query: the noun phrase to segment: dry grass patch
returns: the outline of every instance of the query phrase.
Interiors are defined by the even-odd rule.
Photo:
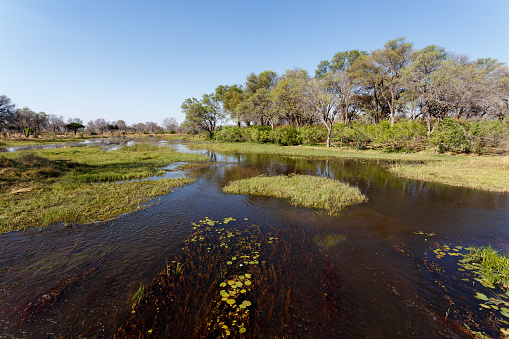
[[[330,215],[336,215],[347,206],[367,201],[367,198],[362,194],[358,188],[336,181],[326,178],[301,175],[291,175],[289,176],[277,176],[273,177],[261,176],[232,182],[222,189],[226,192],[238,194],[249,194],[271,196],[288,199],[294,205],[318,208]]]
[[[408,178],[434,182],[455,186],[459,186],[480,189],[496,192],[509,192],[509,156],[493,156],[489,157],[485,156],[480,157],[474,156],[461,156],[453,159],[449,158],[448,161],[436,161],[419,164],[400,163],[392,166],[391,171],[396,174]]]

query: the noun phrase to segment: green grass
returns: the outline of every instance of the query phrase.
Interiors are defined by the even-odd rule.
[[[419,161],[436,160],[446,159],[451,156],[441,154],[437,154],[427,151],[412,153],[407,153],[387,152],[375,150],[360,150],[349,148],[337,148],[333,147],[329,148],[317,146],[280,146],[272,144],[238,143],[214,142],[201,142],[194,144],[189,144],[190,147],[211,149],[215,151],[241,153],[257,153],[299,157],[320,159],[333,158],[354,158],[388,160]]]
[[[367,198],[362,194],[358,188],[326,178],[300,175],[293,175],[289,176],[277,176],[273,177],[261,176],[231,182],[223,188],[224,192],[239,194],[249,194],[271,196],[288,199],[294,205],[318,208],[330,215],[336,215],[347,206],[367,201]]]
[[[459,156],[455,157],[450,157],[445,161],[428,162],[421,164],[414,164],[404,163],[396,164],[391,167],[391,171],[396,174],[408,178],[440,183],[455,186],[467,187],[497,192],[509,192],[509,156]]]
[[[401,153],[370,150],[343,149],[308,146],[279,146],[270,144],[236,143],[227,143],[210,142],[197,144],[193,147],[204,147],[212,150],[224,152],[272,154],[276,155],[322,159],[331,158],[345,158],[383,160],[393,160],[399,163],[390,167],[391,172],[399,176],[414,179],[440,183],[449,185],[473,188],[497,192],[509,192],[509,156],[459,156],[443,154],[437,154],[427,151],[412,153]]]
[[[500,252],[489,246],[477,247],[471,248],[469,253],[465,255],[464,262],[477,264],[475,270],[482,280],[488,281],[491,285],[498,286],[506,290],[509,288],[509,256]]]
[[[39,226],[44,226],[58,222],[70,223],[75,222],[82,223],[109,219],[122,214],[144,208],[146,202],[152,198],[170,192],[172,188],[192,182],[193,179],[185,178],[123,183],[108,183],[122,180],[149,177],[162,172],[156,169],[177,162],[197,162],[199,166],[208,158],[202,155],[178,153],[167,148],[141,144],[130,147],[125,147],[115,151],[106,152],[97,147],[79,147],[6,153],[0,157],[0,232]]]

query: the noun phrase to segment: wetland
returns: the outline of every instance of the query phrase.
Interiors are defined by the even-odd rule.
[[[112,189],[113,185],[160,183],[165,188],[152,195],[146,192],[130,213],[113,212],[117,217],[97,222],[94,214],[88,219],[58,217],[44,223],[20,221],[13,231],[3,231],[0,238],[0,336],[9,337],[229,337],[342,337],[387,338],[402,337],[433,338],[504,337],[509,326],[507,280],[489,280],[494,274],[481,268],[482,258],[495,256],[475,250],[481,247],[497,250],[503,263],[509,247],[509,198],[507,194],[404,178],[391,171],[393,159],[309,158],[293,155],[230,152],[169,141],[163,146],[135,144],[107,152],[96,147],[37,150],[10,154],[2,159],[4,171],[2,216],[21,205],[11,197],[53,191],[56,185],[76,186],[80,193],[85,185],[105,196],[111,191],[111,201],[120,200],[126,193]],[[280,176],[299,177],[317,177],[357,188],[366,198],[332,215],[274,196],[224,192],[224,188],[242,179]],[[37,206],[26,215],[38,215],[50,207]],[[27,174],[22,187],[16,179],[22,172]],[[187,180],[171,187],[165,180]],[[19,230],[25,225],[45,226]],[[150,191],[145,187],[139,187],[137,193]],[[71,200],[71,206],[87,206]],[[101,205],[94,200],[89,209]]]

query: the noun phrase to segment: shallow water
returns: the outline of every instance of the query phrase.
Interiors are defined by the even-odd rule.
[[[228,217],[249,220],[245,223],[303,230],[313,237],[323,237],[330,234],[341,234],[343,240],[334,246],[322,249],[334,263],[342,285],[343,316],[337,332],[346,337],[382,338],[418,338],[459,337],[465,336],[443,317],[465,323],[464,314],[471,311],[474,322],[481,322],[486,315],[479,308],[467,287],[455,282],[456,265],[452,257],[439,260],[430,255],[434,243],[466,246],[490,244],[502,250],[509,250],[509,196],[398,178],[385,170],[383,162],[360,160],[339,160],[319,161],[253,154],[223,154],[200,150],[215,162],[211,167],[194,171],[198,181],[153,200],[158,204],[147,209],[106,222],[64,228],[59,226],[0,234],[0,336],[17,337],[112,335],[118,316],[141,283],[146,284],[164,267],[166,260],[178,254],[183,241],[191,232],[191,223],[207,217],[218,220]],[[286,200],[259,196],[225,194],[220,189],[230,181],[262,174],[276,175],[291,173],[326,176],[358,186],[369,199],[367,203],[349,208],[340,217],[328,217],[306,208],[290,206]],[[426,265],[433,260],[439,263],[439,269],[431,272]],[[303,329],[300,336],[305,337],[313,333],[312,329]],[[185,145],[169,145],[181,151],[189,151]],[[313,312],[313,300],[302,308]]]

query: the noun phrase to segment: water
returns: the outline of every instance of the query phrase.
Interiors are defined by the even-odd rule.
[[[249,223],[302,230],[314,238],[340,233],[345,239],[335,246],[323,249],[335,265],[342,287],[342,319],[337,331],[346,337],[385,338],[410,338],[465,337],[445,317],[464,324],[467,311],[479,323],[485,316],[469,293],[468,287],[463,287],[452,277],[457,271],[453,259],[439,261],[430,254],[435,243],[466,246],[490,244],[502,250],[509,250],[509,195],[420,182],[395,177],[384,169],[384,163],[361,160],[316,161],[255,154],[223,154],[200,150],[215,161],[210,167],[196,171],[197,181],[154,200],[157,204],[147,209],[106,222],[74,226],[69,228],[55,227],[0,234],[0,336],[37,338],[43,336],[111,336],[117,325],[117,316],[126,308],[129,296],[135,292],[141,283],[146,284],[165,266],[166,260],[178,254],[184,239],[191,233],[191,223],[207,217],[218,220],[228,217],[249,218]],[[325,176],[358,186],[369,199],[367,203],[349,208],[340,217],[327,217],[307,208],[290,206],[286,200],[268,197],[226,194],[220,189],[231,180],[263,174],[275,175],[291,173]],[[432,259],[440,264],[440,268],[433,272],[427,268]],[[186,146],[167,144],[181,151],[190,151]],[[303,337],[313,333],[312,328],[301,331]]]

